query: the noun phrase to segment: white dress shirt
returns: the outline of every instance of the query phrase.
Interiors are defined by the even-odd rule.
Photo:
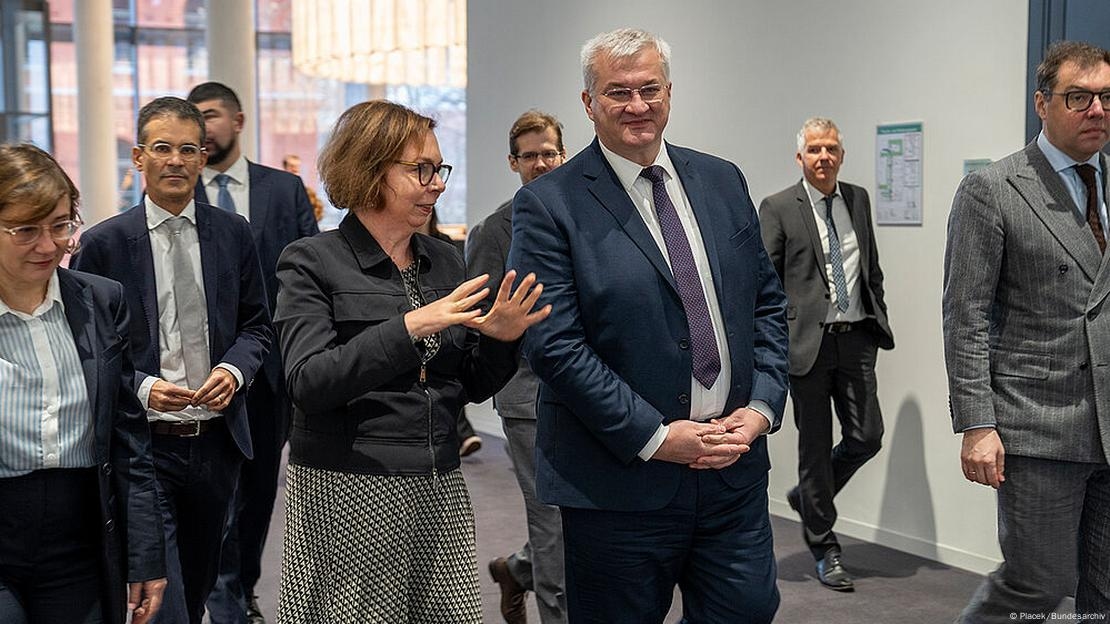
[[[721,372],[711,388],[706,388],[690,374],[690,419],[701,421],[722,417],[731,386],[731,362],[724,324],[707,255],[699,226],[680,180],[664,145],[653,164],[661,166],[665,173],[667,194],[675,208],[689,243],[706,301],[717,347],[721,360]],[[651,181],[639,175],[645,167],[622,157],[608,149],[599,141],[602,152],[628,194],[669,266],[670,261],[655,208]],[[652,457],[666,438],[668,428],[662,424],[638,454],[645,461]],[[771,423],[773,412],[765,402],[754,401],[749,406],[763,414]]]
[[[1088,164],[1095,168],[1096,174],[1096,183],[1098,194],[1098,201],[1097,205],[1100,216],[1100,222],[1106,236],[1110,239],[1107,220],[1107,207],[1104,195],[1105,179],[1098,151],[1094,154],[1084,163],[1079,163],[1054,146],[1047,138],[1042,130],[1037,139],[1037,144],[1061,179],[1074,203],[1082,220],[1086,222],[1086,213],[1087,191],[1074,166],[1078,164]]]
[[[188,387],[175,301],[173,283],[175,272],[179,270],[192,271],[200,288],[200,294],[203,305],[202,322],[205,333],[209,334],[206,296],[200,254],[200,248],[196,224],[196,206],[192,200],[179,215],[190,223],[180,232],[179,243],[187,245],[190,267],[175,267],[170,260],[171,235],[166,221],[175,216],[154,203],[148,195],[145,199],[147,224],[152,251],[158,310],[161,379],[182,387]],[[149,408],[149,396],[152,385],[160,379],[152,376],[144,380],[137,393],[143,405],[147,410],[149,420],[175,422],[210,419],[221,415],[201,407],[189,407],[179,412],[162,412]],[[217,366],[228,370],[236,379],[238,389],[243,383],[242,373],[233,365],[221,362]]]
[[[56,271],[50,278],[44,301],[29,315],[11,308],[0,299],[0,478],[20,476],[39,469],[89,467],[95,465],[93,420],[84,373],[65,312]]]
[[[250,221],[250,187],[248,162],[245,156],[241,155],[224,173],[229,177],[228,190],[235,205],[237,214]],[[210,167],[204,167],[201,178],[209,204],[213,206],[224,207],[218,205],[219,185],[214,179],[222,172]]]
[[[841,248],[841,255],[849,299],[849,305],[843,313],[837,306],[838,301],[829,254],[829,239],[826,221],[826,206],[823,193],[813,187],[803,179],[803,183],[810,199],[823,251],[825,272],[830,292],[829,309],[826,315],[826,323],[839,322],[856,322],[866,319],[866,313],[861,301],[860,264],[861,259],[858,241],[847,205],[838,184],[832,207],[833,219]]]

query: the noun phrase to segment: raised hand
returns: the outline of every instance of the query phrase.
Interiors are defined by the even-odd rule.
[[[488,288],[481,288],[488,281],[489,276],[484,274],[464,282],[447,296],[406,313],[404,317],[405,325],[409,335],[415,338],[422,338],[441,331],[447,327],[477,319],[481,314],[481,310],[474,307],[488,294]]]
[[[516,276],[516,270],[510,270],[505,274],[492,307],[485,315],[467,320],[463,324],[497,340],[508,342],[518,339],[527,328],[547,318],[551,311],[551,305],[547,305],[537,311],[532,310],[543,290],[543,285],[537,281],[535,274],[531,273],[525,277],[515,291],[512,291],[512,284]]]

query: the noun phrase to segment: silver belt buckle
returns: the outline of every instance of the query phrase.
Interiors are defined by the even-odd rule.
[[[190,438],[199,436],[201,432],[201,420],[195,419],[188,423],[182,423],[186,425],[186,426],[191,425],[193,429],[193,432],[179,434],[180,437]]]

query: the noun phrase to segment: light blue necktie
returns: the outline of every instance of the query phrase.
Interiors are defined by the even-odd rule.
[[[837,298],[836,307],[841,313],[846,312],[849,306],[849,299],[843,262],[841,245],[833,217],[832,208],[835,194],[823,197],[826,208],[825,219],[828,231],[829,259],[832,269],[832,274]]]
[[[238,213],[233,199],[228,189],[228,184],[231,178],[226,174],[222,173],[215,176],[215,180],[219,188],[217,199],[217,203],[219,207],[233,214]]]

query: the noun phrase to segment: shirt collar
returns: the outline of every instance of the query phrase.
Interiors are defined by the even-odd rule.
[[[1090,164],[1101,173],[1101,164],[1098,151],[1083,163],[1079,163],[1052,144],[1042,129],[1037,138],[1037,144],[1040,149],[1047,159],[1055,172],[1059,173],[1078,164]]]
[[[152,231],[166,221],[175,216],[159,206],[152,200],[148,194],[144,198],[146,213],[146,218],[148,231]],[[194,200],[191,199],[187,205],[178,216],[186,218],[196,227],[196,209]]]
[[[202,172],[202,181],[205,186],[209,186],[217,175],[223,173],[227,175],[232,183],[243,184],[248,175],[248,162],[245,156],[241,154],[239,158],[225,171],[221,172],[211,167],[205,167]]]
[[[599,140],[598,143],[606,160],[613,169],[626,192],[630,192],[645,167],[621,156],[610,150]],[[676,178],[675,170],[664,141],[653,164],[658,165],[664,169],[668,178]]]
[[[22,318],[36,317],[45,314],[56,304],[64,315],[64,303],[61,296],[59,279],[56,269],[48,281],[48,287],[44,300],[29,316],[11,308],[0,298],[0,316],[10,313],[14,314]]]
[[[825,195],[819,190],[814,187],[803,177],[802,182],[809,198],[812,206],[817,206],[819,202],[823,202]],[[834,191],[834,195],[840,194],[839,189],[839,182],[837,182]]]

